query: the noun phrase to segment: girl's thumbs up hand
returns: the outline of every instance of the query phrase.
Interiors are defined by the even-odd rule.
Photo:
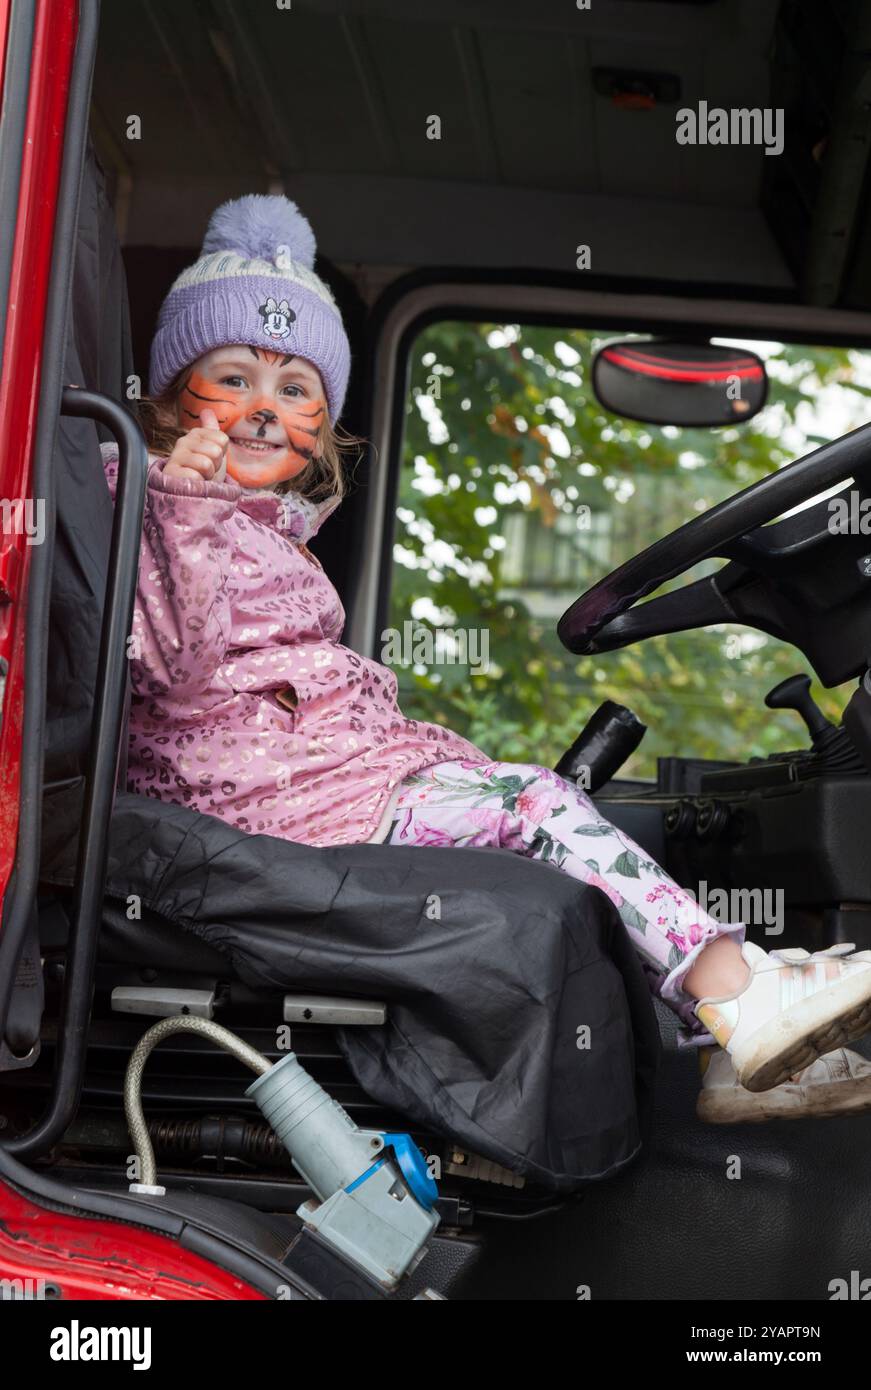
[[[221,453],[217,463],[214,481],[223,481],[226,476],[227,470],[226,455],[229,444],[229,438],[221,429],[216,415],[213,409],[207,407],[200,412],[200,419],[203,430],[209,434],[221,448]]]
[[[220,428],[215,412],[210,408],[204,408],[200,415],[200,424],[178,440],[163,470],[164,474],[170,476],[202,478],[209,481],[223,481],[226,476],[226,454],[230,439]]]

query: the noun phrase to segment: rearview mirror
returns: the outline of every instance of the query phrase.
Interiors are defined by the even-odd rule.
[[[741,423],[753,417],[766,402],[768,383],[763,360],[751,351],[704,342],[679,342],[637,339],[612,342],[597,352],[592,369],[592,386],[599,403],[610,413],[654,425],[713,426]]]

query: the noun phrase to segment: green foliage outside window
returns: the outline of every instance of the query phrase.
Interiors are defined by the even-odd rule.
[[[428,326],[413,345],[395,536],[390,626],[483,630],[490,646],[487,671],[449,663],[395,665],[404,712],[451,726],[496,758],[553,765],[600,702],[609,698],[630,706],[650,729],[622,775],[653,777],[658,754],[743,759],[808,743],[797,715],[766,710],[762,698],[775,683],[808,665],[795,649],[752,629],[729,626],[662,637],[604,656],[579,658],[565,651],[555,636],[556,619],[576,596],[617,565],[688,519],[836,435],[865,422],[870,379],[867,358],[853,350],[764,344],[772,387],[766,408],[748,425],[710,430],[651,427],[608,416],[589,389],[591,358],[607,333],[528,326],[443,322]],[[814,694],[830,718],[839,718],[851,687],[829,692],[815,685]],[[713,561],[674,583],[685,584],[724,563]]]

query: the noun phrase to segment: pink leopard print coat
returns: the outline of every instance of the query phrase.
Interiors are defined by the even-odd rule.
[[[300,496],[244,491],[231,478],[221,483],[164,477],[162,459],[153,459],[149,472],[135,613],[129,648],[132,682],[128,785],[132,791],[181,803],[226,820],[241,829],[322,847],[383,837],[383,818],[395,788],[410,773],[433,763],[483,755],[467,741],[445,728],[404,718],[396,702],[397,682],[391,670],[340,645],[345,613],[333,585],[305,544],[334,506],[318,508]],[[113,497],[117,473],[117,449],[102,445],[105,472]]]

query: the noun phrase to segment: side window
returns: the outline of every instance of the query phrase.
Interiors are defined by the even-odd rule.
[[[430,325],[414,340],[398,490],[388,626],[382,634],[382,659],[395,669],[406,714],[451,726],[495,757],[553,765],[600,702],[609,698],[631,707],[650,730],[623,774],[653,777],[657,755],[745,759],[805,744],[796,715],[766,711],[763,696],[775,683],[806,665],[795,649],[752,629],[727,626],[660,637],[619,652],[581,659],[565,651],[554,634],[558,617],[578,594],[655,539],[822,442],[865,422],[871,385],[871,357],[849,349],[753,343],[766,358],[773,386],[765,409],[747,426],[709,430],[647,426],[605,415],[588,386],[594,350],[613,332],[446,321]],[[850,692],[815,689],[814,694],[830,718],[838,718]],[[715,560],[675,583],[686,583],[720,567]]]

